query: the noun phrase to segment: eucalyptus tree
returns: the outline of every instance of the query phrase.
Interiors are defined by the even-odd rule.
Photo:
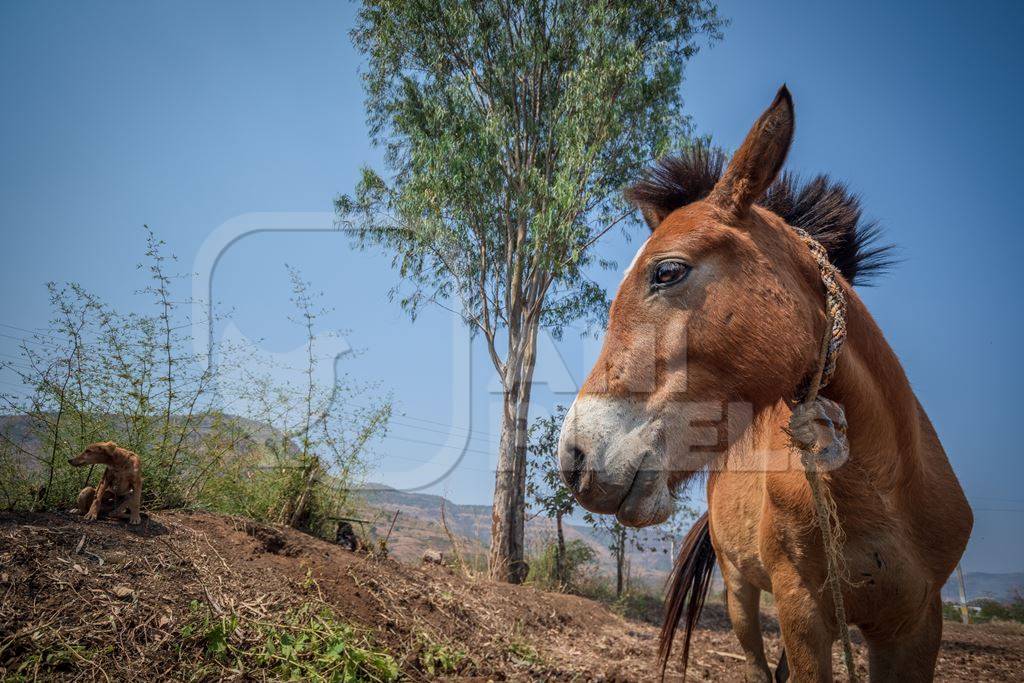
[[[505,390],[495,488],[490,570],[493,579],[522,580],[528,409],[540,327],[559,335],[571,321],[598,322],[607,310],[604,291],[584,274],[597,263],[590,247],[614,225],[627,226],[632,218],[618,191],[654,158],[682,144],[687,130],[680,94],[684,65],[703,39],[717,39],[721,22],[708,0],[498,0],[365,0],[351,38],[367,60],[363,74],[369,127],[374,143],[384,150],[386,171],[364,170],[354,193],[337,198],[339,221],[353,231],[360,246],[380,246],[392,253],[400,277],[394,293],[413,318],[422,306],[434,303],[456,311],[483,340]]]

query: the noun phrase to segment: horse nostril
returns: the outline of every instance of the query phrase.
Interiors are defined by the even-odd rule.
[[[586,458],[585,452],[574,446],[571,450],[572,461],[570,470],[567,474],[567,483],[570,489],[575,492],[579,491]]]

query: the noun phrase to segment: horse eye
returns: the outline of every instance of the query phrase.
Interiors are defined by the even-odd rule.
[[[684,263],[680,261],[671,260],[658,263],[652,274],[652,287],[660,288],[669,286],[677,283],[683,279],[689,271],[689,267]]]

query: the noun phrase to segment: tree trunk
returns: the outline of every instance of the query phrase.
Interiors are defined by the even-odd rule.
[[[489,565],[491,578],[498,581],[521,584],[527,573],[524,558],[524,543],[526,468],[525,439],[518,435],[526,429],[520,429],[518,423],[525,424],[528,398],[511,396],[506,392],[506,408],[503,415],[498,464],[496,475],[492,519],[492,534]]]
[[[315,460],[307,465],[303,472],[303,485],[302,490],[287,521],[288,526],[295,528],[299,528],[304,524],[305,518],[318,468],[318,464]]]
[[[529,333],[520,358],[509,357],[506,361],[504,404],[492,516],[492,532],[489,563],[489,575],[493,580],[511,583],[523,583],[528,572],[528,566],[524,558],[527,426],[532,378],[534,367],[537,329],[533,328]]]
[[[625,530],[623,529],[616,532],[618,537],[616,551],[616,568],[617,572],[616,579],[616,598],[621,597],[623,591],[623,587],[625,551]]]
[[[559,584],[564,587],[568,584],[568,577],[566,576],[565,557],[565,542],[563,528],[563,514],[559,511],[556,516],[557,541],[555,563],[556,578]]]

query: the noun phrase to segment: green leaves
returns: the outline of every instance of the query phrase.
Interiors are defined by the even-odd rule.
[[[230,634],[234,632],[237,626],[237,619],[225,617],[214,622],[207,631],[205,635],[206,652],[213,657],[220,657],[224,656],[228,649],[228,639]]]
[[[565,406],[559,406],[552,415],[537,419],[530,428],[529,451],[533,457],[529,460],[529,476],[527,482],[527,492],[532,503],[538,506],[547,517],[553,518],[559,515],[565,516],[573,514],[576,503],[571,493],[560,479],[557,451],[560,431],[566,410]]]
[[[680,144],[689,126],[680,112],[679,88],[684,64],[702,36],[717,37],[721,22],[707,0],[563,2],[547,0],[466,3],[455,0],[371,0],[364,2],[351,38],[368,60],[364,80],[368,118],[374,141],[385,149],[389,176],[367,169],[353,195],[339,197],[336,206],[341,221],[355,231],[357,243],[392,250],[401,278],[397,297],[412,315],[425,303],[456,297],[467,322],[491,337],[503,327],[514,334],[542,323],[559,331],[566,322],[583,317],[599,318],[607,300],[581,272],[593,263],[589,251],[599,230],[628,211],[618,190],[654,157]],[[557,293],[557,305],[546,305],[551,293]]]
[[[198,606],[193,609],[194,619],[180,630],[183,639],[202,637],[206,655],[236,674],[241,673],[247,678],[277,680],[338,681],[392,681],[398,678],[398,665],[391,655],[373,648],[368,636],[345,623],[329,608],[303,604],[286,612],[274,623],[245,619],[238,616],[215,617]]]
[[[688,131],[679,96],[683,65],[703,35],[715,37],[721,24],[709,0],[471,0],[364,0],[351,38],[367,60],[364,81],[368,122],[374,143],[384,148],[387,175],[366,169],[354,194],[337,198],[338,223],[351,230],[357,245],[390,251],[401,278],[391,294],[414,319],[423,304],[437,304],[459,312],[467,326],[484,337],[493,364],[505,387],[505,415],[518,414],[529,402],[538,332],[542,324],[557,337],[572,320],[601,321],[608,307],[604,291],[586,276],[589,267],[606,265],[592,256],[593,246],[610,227],[632,216],[619,191],[653,159],[680,144]],[[496,481],[491,576],[508,581],[521,557],[505,556],[522,547],[522,525],[508,522],[522,506],[524,428],[506,419]]]
[[[451,676],[457,673],[466,664],[469,657],[465,651],[450,644],[435,642],[425,632],[419,635],[419,644],[420,650],[418,658],[420,666],[425,673],[432,677]]]

